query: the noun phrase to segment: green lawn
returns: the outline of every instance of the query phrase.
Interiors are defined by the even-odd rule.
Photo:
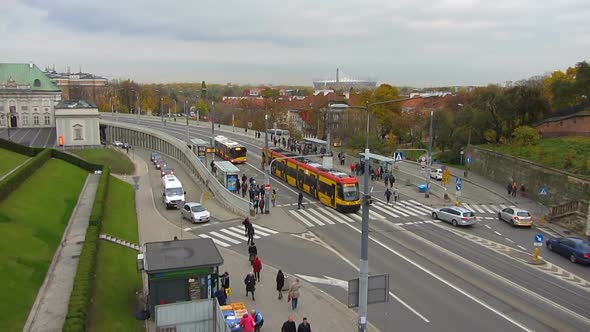
[[[22,329],[59,243],[87,176],[87,172],[73,165],[57,159],[50,159],[5,200],[0,203],[0,233],[2,237],[0,244],[0,284],[3,289],[0,293],[0,331],[18,331]]]
[[[134,311],[138,310],[137,291],[141,290],[142,285],[140,273],[136,269],[137,252],[122,246],[100,240],[99,245],[93,302],[89,317],[88,331],[144,331],[142,322],[136,320],[133,315]],[[111,176],[106,202],[106,208],[101,232],[138,244],[138,237],[137,220],[135,208],[133,187],[129,184]]]
[[[6,174],[16,167],[24,162],[28,157],[24,155],[17,153],[4,149],[0,149],[0,178]]]
[[[134,164],[121,149],[105,148],[92,148],[90,149],[85,149],[72,151],[77,155],[91,163],[110,166],[112,173],[121,174],[134,174]]]
[[[482,147],[494,150],[503,153],[519,157],[551,167],[568,171],[573,173],[590,176],[590,137],[563,137],[559,138],[549,138],[541,139],[537,145],[525,147],[512,145],[483,145]]]

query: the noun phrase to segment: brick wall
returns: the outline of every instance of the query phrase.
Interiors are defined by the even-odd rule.
[[[575,136],[586,136],[590,137],[590,110],[563,117],[548,119],[535,127],[543,137]]]

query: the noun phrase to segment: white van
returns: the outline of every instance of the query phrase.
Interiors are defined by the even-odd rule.
[[[184,191],[181,183],[176,176],[172,175],[166,175],[162,177],[162,200],[166,207],[167,208],[180,208],[185,201],[186,192]]]

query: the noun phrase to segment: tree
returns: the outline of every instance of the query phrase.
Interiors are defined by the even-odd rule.
[[[541,139],[540,135],[537,130],[531,127],[527,126],[520,126],[515,129],[513,133],[514,143],[520,146],[529,146],[534,145]]]

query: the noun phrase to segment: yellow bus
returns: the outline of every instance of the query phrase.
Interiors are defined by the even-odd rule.
[[[247,162],[247,156],[246,158],[247,151],[246,147],[223,136],[216,136],[214,139],[214,143],[215,153],[220,157],[235,164],[238,163],[243,163]]]

